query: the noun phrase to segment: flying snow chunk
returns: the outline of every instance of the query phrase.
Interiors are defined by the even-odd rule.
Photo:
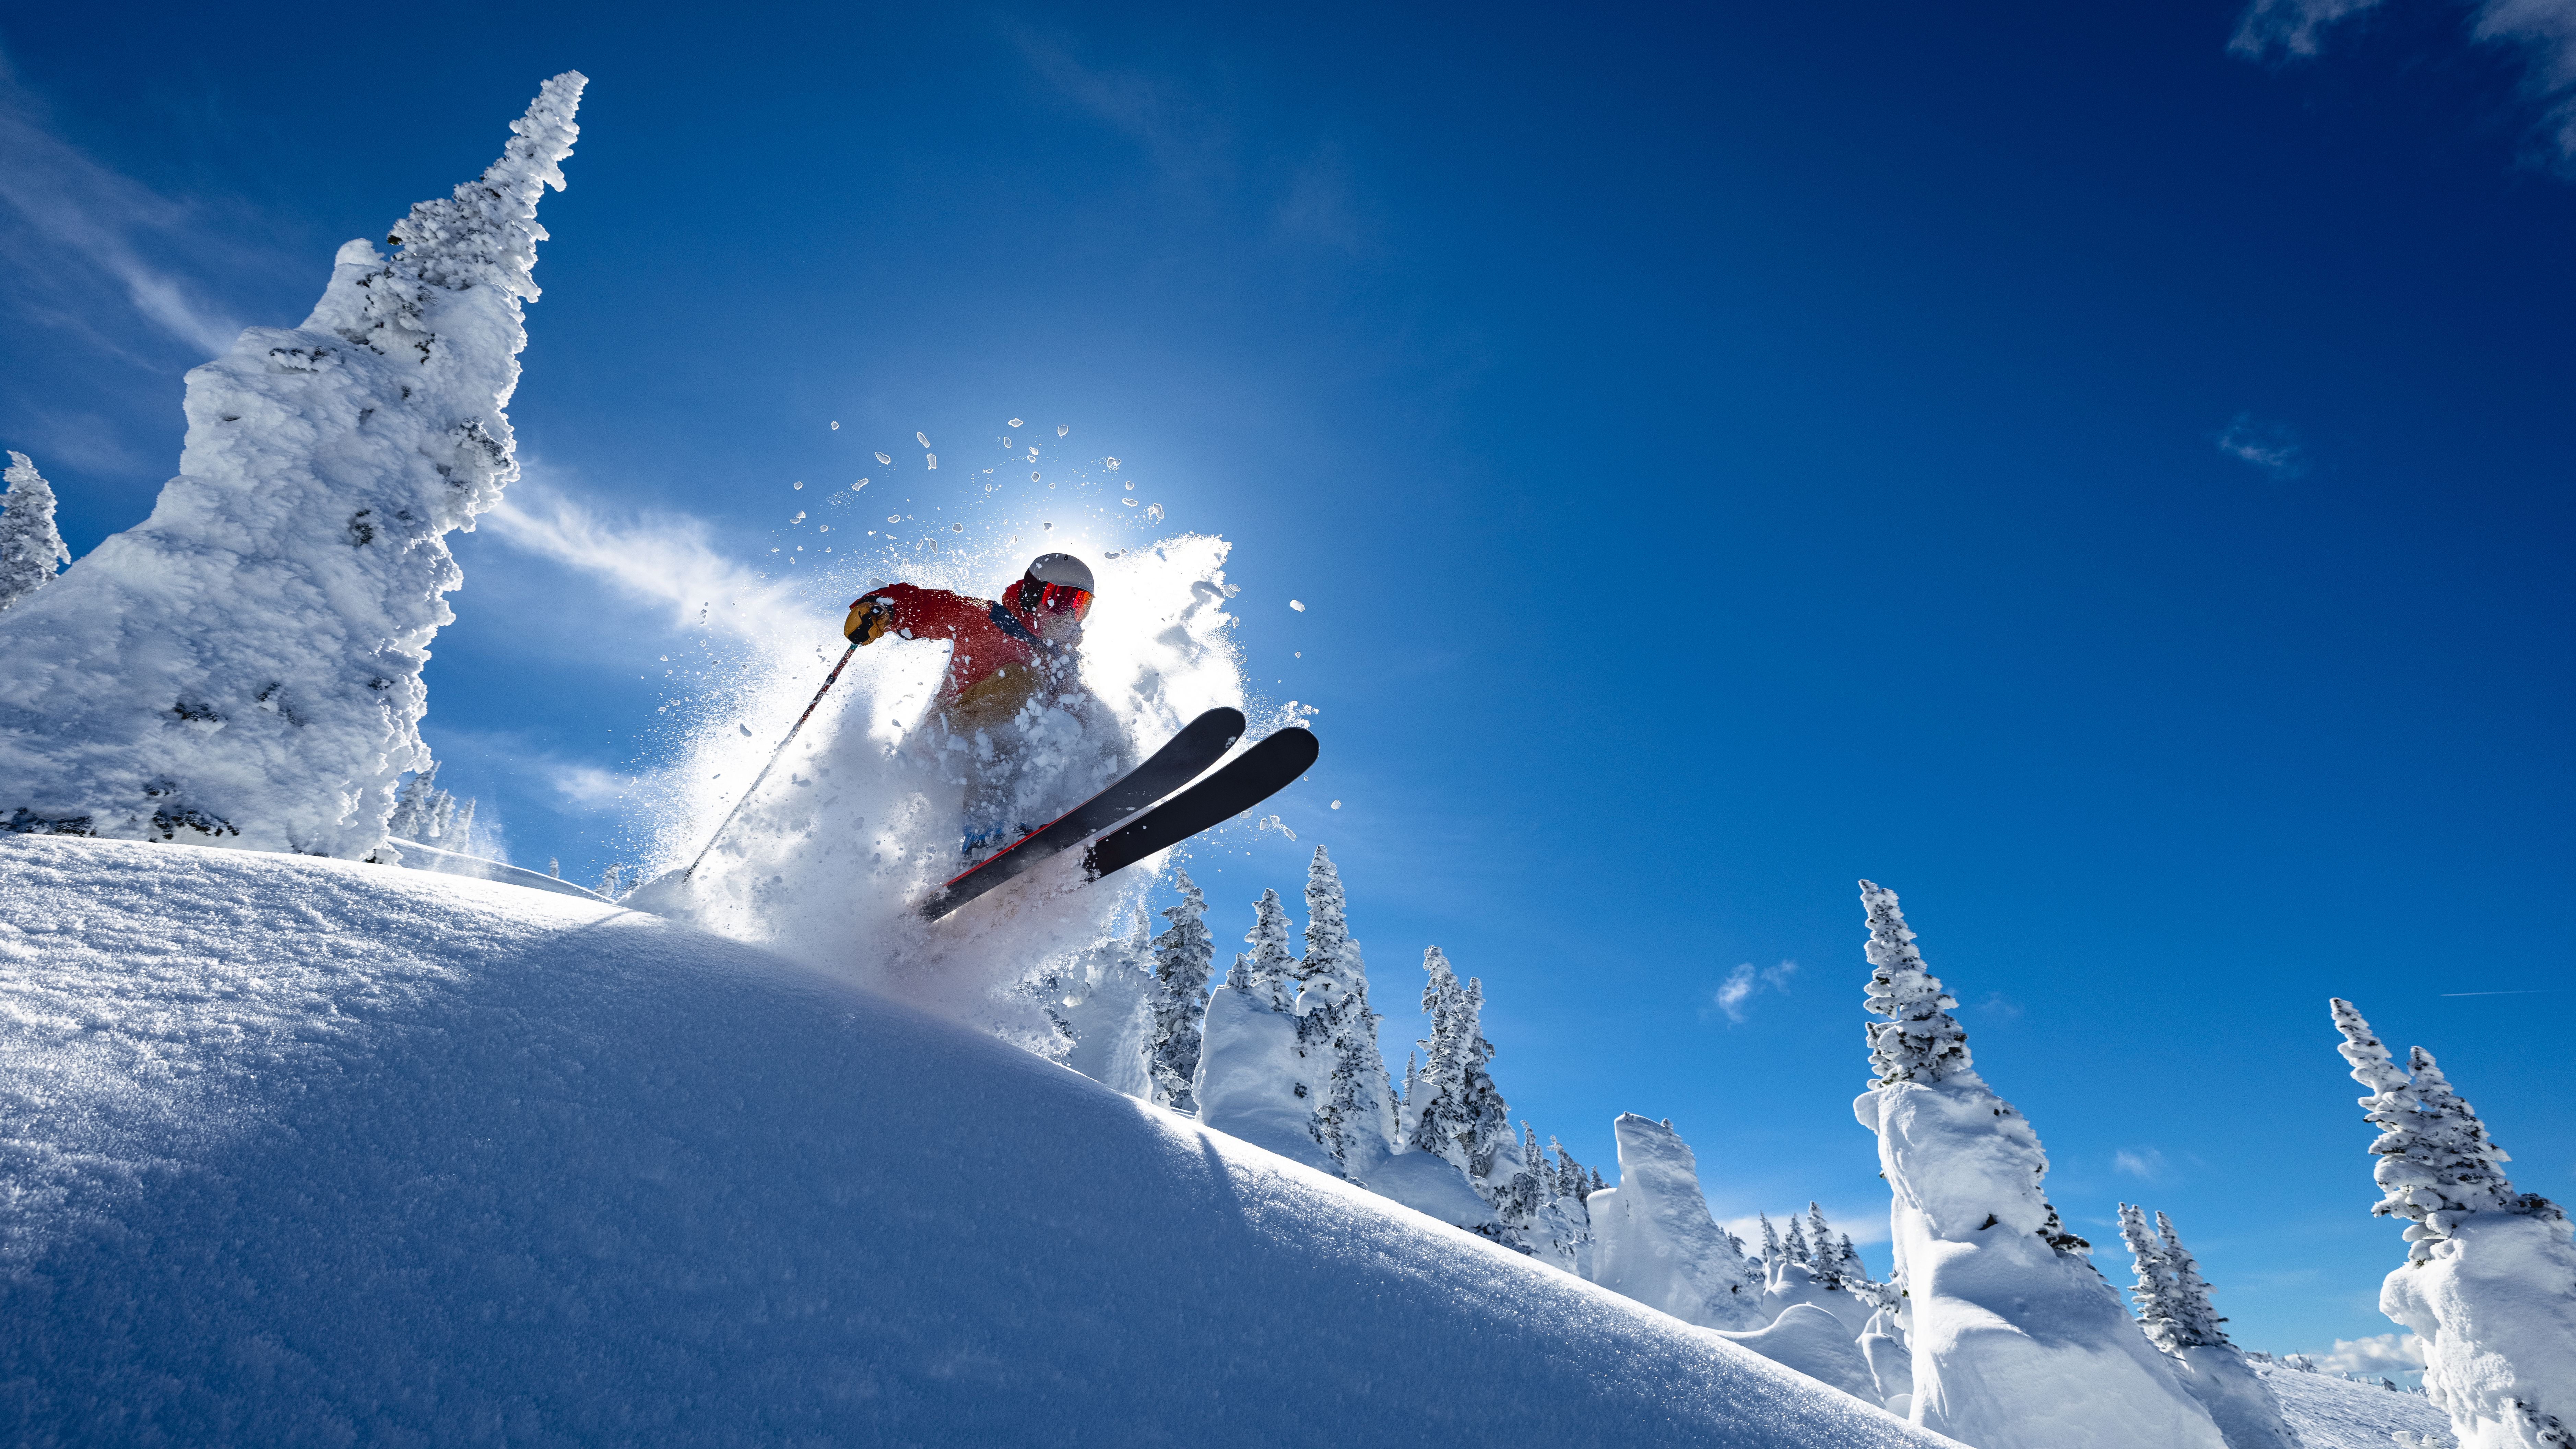
[[[881,451],[875,451],[874,456],[881,465],[891,465],[892,461],[891,456]]]
[[[1330,802],[1330,809],[1338,810],[1342,808],[1343,802],[1337,798]]]
[[[805,511],[799,510],[791,519],[791,524],[800,523],[804,520],[807,515]]]
[[[794,490],[801,490],[805,486],[802,480],[794,481],[792,486]]]
[[[962,533],[964,530],[964,525],[961,521],[960,523],[952,523],[951,528],[952,532]]]
[[[1147,506],[1145,510],[1145,515],[1149,520],[1160,521],[1164,516],[1164,509],[1158,502]]]
[[[829,426],[831,430],[839,431],[840,425],[837,421],[832,421]]]
[[[1123,498],[1121,501],[1124,506],[1133,507],[1137,507],[1137,500],[1130,498]]]
[[[743,737],[750,737],[752,732],[748,728],[747,724],[742,724],[738,722],[738,729]]]
[[[935,453],[929,453],[924,456],[926,456],[926,466],[930,469],[935,470],[939,464]]]
[[[1105,467],[1113,472],[1119,468],[1120,462],[1116,457],[1112,456],[1105,459]]]
[[[1052,522],[1046,522],[1041,524],[1042,530],[1051,531],[1053,527]]]
[[[1056,430],[1059,437],[1063,437],[1069,435],[1069,425],[1064,425],[1060,424]]]
[[[855,492],[865,488],[868,484],[870,480],[866,478],[861,478],[850,485],[851,491]]]
[[[889,515],[885,521],[892,523],[901,521],[901,515]]]
[[[925,448],[929,448],[926,433],[916,430],[916,436],[917,442]]]
[[[1018,418],[1013,418],[1008,421],[1007,426],[1016,429],[1024,426],[1024,421]]]
[[[1030,476],[1030,481],[1041,481],[1041,473],[1033,470]]]
[[[1289,603],[1293,611],[1302,612],[1306,611],[1306,607],[1301,601],[1292,598]]]

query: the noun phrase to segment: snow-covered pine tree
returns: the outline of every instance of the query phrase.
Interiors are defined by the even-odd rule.
[[[1552,1191],[1555,1196],[1571,1199],[1579,1203],[1587,1196],[1592,1187],[1582,1166],[1553,1136],[1550,1140],[1550,1148],[1554,1159],[1555,1181]]]
[[[2170,1286],[2170,1327],[2166,1335],[2170,1342],[2159,1340],[2159,1346],[2172,1351],[2188,1347],[2230,1344],[2220,1325],[2226,1320],[2216,1315],[2210,1285],[2201,1277],[2195,1258],[2182,1243],[2169,1217],[2160,1210],[2156,1215],[2156,1227],[2162,1257]]]
[[[452,795],[434,785],[439,765],[435,760],[398,790],[395,808],[387,820],[386,831],[390,838],[427,844],[435,841],[442,848],[456,848],[447,837],[455,814],[456,806]]]
[[[227,355],[188,373],[184,455],[148,521],[108,539],[48,587],[15,603],[0,634],[0,714],[22,724],[0,734],[0,829],[210,842],[363,859],[381,843],[400,775],[429,762],[417,729],[427,701],[421,673],[461,575],[443,539],[497,502],[517,473],[506,407],[517,381],[543,189],[561,186],[584,77],[570,71],[546,82],[497,161],[449,198],[420,203],[391,230],[392,258],[362,239],[342,246],[323,297],[299,329],[248,328]]]
[[[1418,1101],[1409,1103],[1408,1146],[1413,1150],[1441,1156],[1459,1168],[1491,1202],[1494,1188],[1489,1182],[1497,1151],[1509,1135],[1507,1108],[1487,1069],[1495,1048],[1481,1033],[1481,982],[1471,979],[1462,987],[1442,951],[1436,946],[1425,949],[1426,982],[1422,1008],[1432,1021],[1433,1034],[1418,1043],[1424,1053],[1423,1066],[1416,1079]]]
[[[1305,895],[1309,915],[1305,953],[1299,964],[1300,988],[1294,1007],[1300,1019],[1299,1039],[1312,1051],[1321,1047],[1330,1060],[1327,1088],[1315,1108],[1315,1137],[1350,1176],[1362,1180],[1393,1151],[1396,1127],[1392,1088],[1378,1041],[1378,1018],[1368,1001],[1366,972],[1360,948],[1348,930],[1344,888],[1324,846],[1318,845],[1313,853]]]
[[[2275,1397],[2223,1334],[2206,1284],[2167,1216],[2158,1212],[2155,1230],[2149,1231],[2142,1209],[2121,1203],[2119,1217],[2123,1240],[2132,1252],[2137,1278],[2130,1294],[2139,1310],[2139,1325],[2150,1342],[2177,1361],[2183,1382],[2210,1414],[2229,1449],[2300,1449],[2298,1437],[2288,1426]]]
[[[1833,1275],[1846,1286],[1863,1285],[1873,1286],[1848,1233],[1838,1234],[1838,1242],[1833,1263]]]
[[[1965,1032],[1948,1013],[1959,1004],[1929,972],[1903,919],[1895,893],[1865,881],[1860,883],[1870,937],[1863,951],[1872,972],[1864,1007],[1887,1021],[1865,1023],[1865,1033],[1881,1085],[1903,1082],[1938,1083],[1951,1074],[1968,1072],[1972,1065]]]
[[[1582,1169],[1556,1139],[1550,1138],[1548,1156],[1538,1157],[1546,1191],[1538,1222],[1531,1234],[1531,1247],[1544,1260],[1587,1279],[1591,1277],[1592,1232],[1589,1212],[1584,1199],[1589,1187]]]
[[[2545,1197],[2515,1192],[2500,1165],[2510,1159],[2491,1141],[2473,1108],[2456,1094],[2428,1052],[2411,1051],[2411,1081],[2350,1002],[2334,998],[2329,1007],[2354,1078],[2373,1090],[2361,1100],[2367,1119],[2384,1130],[2369,1150],[2380,1158],[2373,1176],[2385,1195],[2373,1213],[2407,1219],[2408,1261],[2383,1280],[2379,1309],[2425,1343],[2424,1391],[2450,1418],[2461,1449],[2566,1449],[2576,1445],[2576,1252],[2566,1215]]]
[[[9,450],[9,464],[0,477],[7,486],[0,494],[0,612],[51,583],[60,567],[71,558],[55,522],[57,499],[27,454]]]
[[[1224,978],[1223,984],[1228,988],[1240,992],[1249,990],[1252,981],[1249,956],[1245,953],[1237,953]]]
[[[1828,1225],[1818,1203],[1811,1199],[1809,1213],[1809,1254],[1807,1261],[1819,1282],[1829,1287],[1840,1287],[1837,1259]]]
[[[1761,1260],[1766,1268],[1782,1259],[1783,1243],[1776,1229],[1765,1214],[1758,1214],[1763,1240]]]
[[[2223,1449],[2220,1433],[2171,1360],[2145,1341],[2110,1287],[2059,1224],[2040,1188],[2048,1160],[2031,1125],[1974,1071],[1952,998],[1924,964],[1894,893],[1865,880],[1859,884],[1869,932],[1867,998],[1872,1085],[1853,1105],[1860,1122],[1878,1135],[1882,1170],[1892,1189],[1892,1258],[1909,1307],[1911,1421],[1982,1449],[2050,1449],[2081,1442],[2093,1449]]]
[[[1148,1043],[1148,1061],[1155,1101],[1185,1111],[1197,1110],[1192,1090],[1201,1048],[1201,1030],[1213,953],[1213,938],[1204,924],[1205,897],[1184,870],[1176,872],[1175,885],[1182,902],[1162,911],[1169,928],[1152,942],[1155,984],[1152,1035]]]
[[[1228,984],[1273,1011],[1291,1013],[1298,986],[1298,962],[1289,945],[1291,924],[1277,891],[1265,888],[1255,906],[1256,920],[1245,939],[1253,948],[1248,960],[1238,956],[1246,979],[1238,986],[1230,972]]]
[[[2163,1242],[2147,1224],[2141,1208],[2123,1203],[2117,1209],[2123,1242],[2133,1254],[2135,1277],[2130,1292],[2142,1331],[2159,1348],[2169,1353],[2179,1346],[2175,1325],[2175,1298],[2171,1271],[2166,1261]]]
[[[1490,1175],[1488,1196],[1493,1205],[1499,1241],[1534,1253],[1545,1244],[1537,1229],[1546,1202],[1539,1177],[1544,1169],[1533,1129],[1524,1121],[1514,1160],[1498,1163],[1498,1169]]]
[[[1810,1268],[1812,1262],[1811,1249],[1798,1216],[1794,1213],[1789,1216],[1789,1226],[1784,1242],[1784,1260],[1788,1263]]]

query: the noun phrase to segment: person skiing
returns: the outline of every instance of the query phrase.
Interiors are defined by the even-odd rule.
[[[1051,806],[1047,781],[1026,781],[1030,706],[1062,708],[1081,727],[1095,715],[1079,677],[1079,652],[1085,618],[1094,598],[1094,578],[1086,563],[1069,553],[1040,554],[997,601],[899,582],[874,589],[854,600],[844,624],[844,638],[861,647],[886,636],[953,641],[946,673],[930,711],[931,745],[940,755],[960,754],[966,791],[962,853],[967,861],[1034,828],[1030,817]]]

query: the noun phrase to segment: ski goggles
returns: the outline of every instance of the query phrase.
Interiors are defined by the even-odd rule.
[[[1043,585],[1036,602],[1037,608],[1056,614],[1068,616],[1077,621],[1083,618],[1091,604],[1093,597],[1091,591],[1064,584],[1048,583]]]

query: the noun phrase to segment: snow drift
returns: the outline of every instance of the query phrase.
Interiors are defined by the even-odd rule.
[[[364,239],[343,245],[322,299],[299,329],[247,328],[229,354],[188,373],[182,463],[146,522],[110,538],[53,583],[0,614],[0,830],[197,841],[358,859],[380,846],[400,775],[429,763],[416,727],[427,705],[422,670],[461,575],[443,539],[495,503],[517,472],[506,407],[517,382],[543,189],[561,186],[584,77],[570,71],[546,82],[499,160],[448,199],[418,203],[387,239],[402,246],[390,261]]]
[[[492,883],[283,856],[31,837],[0,841],[0,1146],[13,1190],[0,1204],[0,1433],[14,1441],[688,1443],[1690,1443],[1760,1449],[1941,1442],[1693,1328],[1028,1055],[751,948],[629,911]]]

